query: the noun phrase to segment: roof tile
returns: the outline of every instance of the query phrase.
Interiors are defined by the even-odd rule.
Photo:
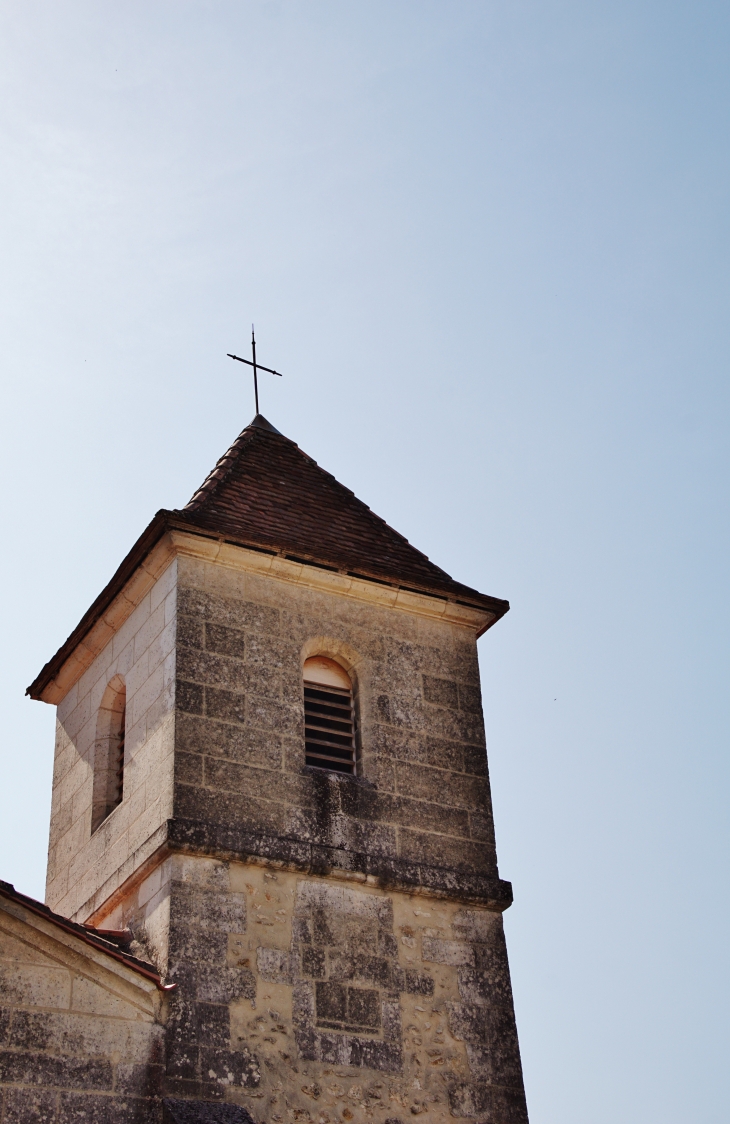
[[[260,414],[245,428],[180,514],[188,521],[203,529],[347,572],[377,578],[451,596],[480,596],[473,590],[456,582],[418,550],[294,443],[274,429]]]
[[[261,414],[256,416],[221,459],[182,511],[159,511],[69,637],[43,668],[26,692],[33,698],[43,698],[43,692],[160,539],[169,529],[192,530],[245,546],[283,554],[295,560],[486,609],[490,626],[510,609],[507,601],[485,595],[452,579],[295,444],[276,430]]]

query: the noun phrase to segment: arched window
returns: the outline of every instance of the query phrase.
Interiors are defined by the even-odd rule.
[[[355,773],[355,718],[351,680],[345,670],[333,660],[318,656],[307,659],[304,664],[305,756],[307,765],[350,774]]]
[[[106,688],[98,714],[95,749],[92,818],[92,833],[108,816],[123,800],[124,781],[126,715],[126,687],[120,676],[115,676]]]

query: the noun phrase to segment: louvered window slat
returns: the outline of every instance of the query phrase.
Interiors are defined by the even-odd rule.
[[[305,759],[307,765],[353,774],[355,770],[354,710],[351,691],[304,681],[305,733]]]

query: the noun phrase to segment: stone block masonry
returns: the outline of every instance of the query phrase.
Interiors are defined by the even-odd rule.
[[[172,562],[58,705],[46,897],[51,908],[71,918],[86,909],[80,920],[85,921],[96,893],[104,901],[159,844],[172,809],[174,711],[175,626],[177,563]],[[125,685],[127,713],[123,801],[92,834],[93,773],[100,705],[108,684],[117,675]]]
[[[501,912],[511,903],[511,886],[499,879],[475,642],[509,607],[449,578],[259,416],[234,443],[183,512],[159,511],[76,629],[28,689],[31,696],[59,706],[46,901],[79,926],[53,922],[85,947],[74,963],[36,962],[38,939],[7,946],[9,1001],[0,1012],[0,1124],[121,1121],[130,1124],[214,1120],[263,1124],[401,1124],[418,1115],[430,1123],[527,1124]],[[310,656],[334,660],[350,675],[353,776],[306,764],[303,671]],[[100,978],[92,946],[114,960],[117,941],[139,950]],[[164,997],[151,1004],[143,986],[111,979],[134,969]],[[117,766],[124,745],[122,802]]]
[[[509,904],[509,887],[498,880],[474,631],[452,623],[424,618],[324,592],[294,588],[284,583],[186,558],[180,558],[177,628],[174,843],[197,851],[258,854],[322,871],[337,868],[375,875],[391,884],[419,886]],[[348,669],[355,687],[357,718],[357,774],[356,778],[305,767],[302,662],[312,652],[337,659]]]
[[[164,843],[204,853],[269,857],[320,872],[335,868],[376,876],[387,883],[508,905],[510,886],[498,879],[473,628],[205,561],[183,553],[173,559],[59,703],[46,901],[56,910],[82,921],[95,914]],[[347,778],[304,766],[302,661],[314,651],[338,659],[352,675],[357,701],[357,776]],[[114,677],[123,679],[128,697],[124,799],[93,833],[91,829],[94,760],[101,698]]]
[[[260,1124],[385,1124],[421,1116],[431,1124],[444,1124],[457,1118],[502,1124],[525,1124],[526,1115],[501,914],[339,878],[320,879],[280,869],[180,854],[168,856],[155,879],[169,899],[169,978],[179,984],[169,999],[164,1087],[171,1096],[244,1105]],[[140,928],[155,899],[142,883],[124,905],[118,905],[109,923]]]
[[[0,895],[0,1121],[4,1124],[101,1124],[111,1120],[126,1124],[156,1124],[160,1121],[162,1082],[164,1078],[164,1000],[155,984],[102,953],[94,952],[74,937]]]
[[[419,1115],[433,1124],[460,1118],[484,1124],[527,1124],[501,914],[511,900],[510,886],[498,877],[473,624],[405,609],[199,557],[181,550],[60,703],[48,902],[79,920],[112,929],[129,927],[158,969],[177,988],[168,997],[155,1069],[161,1097],[246,1107],[257,1124],[397,1124]],[[302,666],[310,654],[335,658],[351,676],[356,709],[356,774],[350,777],[306,766]],[[90,829],[96,713],[105,687],[115,674],[125,677],[129,711],[124,799],[95,833]]]

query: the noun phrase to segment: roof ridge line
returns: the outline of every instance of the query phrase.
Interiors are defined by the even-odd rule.
[[[255,425],[256,417],[239,434],[228,449],[218,460],[201,485],[183,508],[176,510],[185,511],[196,511],[204,502],[208,498],[212,497],[216,491],[225,481],[233,469],[238,458],[244,447],[260,435],[265,434],[270,437],[283,439],[297,448],[302,455],[307,456],[294,441],[273,428],[267,428]],[[248,435],[249,441],[242,440]]]
[[[356,495],[354,491],[343,484],[332,473],[325,469],[309,454],[295,442],[278,431],[257,426],[252,421],[237,437],[229,448],[219,459],[202,484],[184,507],[177,510],[195,512],[202,506],[206,499],[211,498],[228,477],[233,469],[240,453],[248,442],[243,442],[242,438],[249,432],[251,441],[260,434],[266,434],[271,437],[279,437],[295,446],[301,455],[305,458],[336,485],[354,499],[357,504],[424,559],[436,568],[447,577],[451,577],[433,562],[430,557],[416,547],[402,534]]]
[[[403,534],[393,527],[367,504],[357,496],[354,490],[350,489],[334,476],[334,474],[325,469],[309,454],[305,450],[301,449],[297,443],[277,431],[273,432],[269,430],[259,429],[259,432],[267,433],[273,436],[278,436],[291,443],[297,449],[300,454],[312,464],[325,476],[332,480],[336,486],[354,499],[356,503],[402,541],[408,545],[410,549],[415,552],[437,569],[446,577],[450,579],[450,575],[430,559],[430,557],[416,547]],[[220,483],[223,483],[229,474],[233,466],[231,465],[225,475],[220,477]],[[200,493],[207,482],[207,479],[199,490]],[[209,474],[209,478],[213,476],[215,469]],[[196,510],[202,501],[202,499],[196,506]],[[186,510],[190,505],[180,510]],[[232,451],[233,444],[228,452]],[[227,452],[224,456],[228,456]],[[220,458],[221,461],[225,458]]]
[[[234,465],[238,454],[243,446],[242,440],[247,433],[249,427],[246,427],[236,438],[232,444],[218,460],[203,482],[185,506],[180,511],[196,511],[228,476]]]

